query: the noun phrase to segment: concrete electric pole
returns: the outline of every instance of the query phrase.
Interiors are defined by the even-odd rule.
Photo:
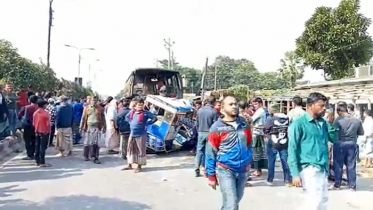
[[[172,43],[170,38],[168,38],[168,40],[164,39],[165,44],[164,45],[165,47],[168,51],[168,57],[169,55],[168,62],[168,69],[171,69],[172,52],[172,48],[175,43],[174,40]]]
[[[50,55],[51,39],[51,29],[53,25],[53,12],[54,12],[52,8],[52,6],[53,0],[49,0],[49,19],[48,36],[48,41],[47,58],[47,66],[49,69],[50,65]]]

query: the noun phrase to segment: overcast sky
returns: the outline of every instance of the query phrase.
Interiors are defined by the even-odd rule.
[[[304,29],[304,22],[310,17],[317,6],[338,6],[339,0],[198,0],[54,0],[54,26],[52,30],[51,67],[57,72],[58,76],[71,80],[78,74],[78,54],[77,50],[65,47],[64,43],[80,47],[92,47],[97,51],[82,51],[82,59],[81,74],[84,78],[84,84],[88,79],[88,67],[91,62],[91,81],[96,72],[96,83],[100,93],[115,95],[122,89],[129,72],[138,67],[147,67],[154,66],[155,59],[163,59],[169,57],[163,45],[163,38],[170,38],[175,41],[174,50],[176,59],[181,65],[199,68],[203,66],[207,56],[212,59],[219,55],[225,55],[235,58],[246,58],[254,62],[259,71],[274,71],[279,68],[279,61],[286,51],[295,50],[295,39],[300,36]],[[0,39],[10,40],[19,50],[20,54],[36,62],[41,58],[46,62],[47,48],[48,16],[49,0],[0,0]],[[373,19],[373,0],[361,0],[362,13]],[[306,74],[307,78],[320,79],[320,72],[311,71]],[[373,26],[368,30],[373,36]]]

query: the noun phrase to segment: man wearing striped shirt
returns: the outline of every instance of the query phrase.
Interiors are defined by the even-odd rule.
[[[55,102],[53,98],[49,98],[48,101],[48,105],[46,109],[47,112],[49,113],[50,117],[51,132],[49,138],[49,146],[52,147],[54,146],[53,142],[55,134],[55,121],[57,110],[56,105],[55,107]]]

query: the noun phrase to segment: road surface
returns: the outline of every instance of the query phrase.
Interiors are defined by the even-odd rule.
[[[77,148],[73,157],[54,157],[54,149],[48,149],[47,161],[54,166],[50,168],[40,169],[35,167],[33,162],[21,160],[23,154],[18,155],[1,164],[0,175],[0,210],[126,210],[193,210],[197,209],[212,210],[220,210],[220,195],[218,190],[214,191],[207,186],[207,180],[203,178],[195,178],[192,170],[193,158],[185,153],[177,153],[159,156],[149,155],[148,165],[142,173],[135,174],[131,171],[120,171],[124,163],[119,157],[103,154],[101,158],[102,164],[97,166],[91,162],[83,162],[81,148]],[[301,189],[283,187],[281,182],[282,178],[280,168],[277,168],[277,186],[270,187],[265,185],[263,178],[252,181],[254,186],[245,189],[245,195],[242,201],[240,210],[250,210],[254,209],[269,210],[289,210],[296,209],[300,203],[303,195]],[[352,192],[348,190],[331,191],[329,195],[329,209],[334,210],[369,210],[373,209],[373,179],[358,178],[358,192]]]

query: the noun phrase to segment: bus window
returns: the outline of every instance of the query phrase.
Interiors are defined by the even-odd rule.
[[[173,87],[179,89],[181,89],[179,82],[179,80],[177,76],[176,75],[172,77],[173,81]]]

